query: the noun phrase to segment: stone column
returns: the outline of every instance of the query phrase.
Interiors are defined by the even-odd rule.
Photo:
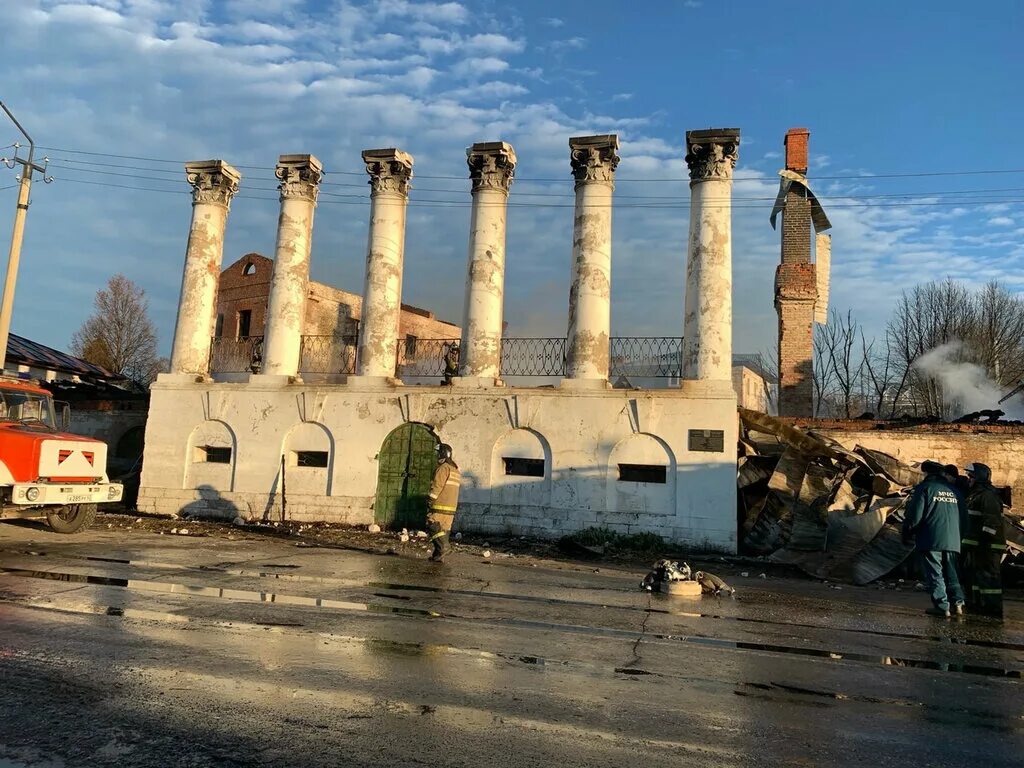
[[[358,375],[376,378],[394,378],[396,374],[396,354],[400,322],[406,213],[414,157],[400,150],[392,148],[365,151],[361,154],[370,177],[371,203],[367,259],[358,347]]]
[[[278,224],[274,263],[265,328],[263,375],[295,377],[298,373],[308,280],[312,230],[319,185],[322,177],[322,164],[315,156],[302,154],[280,156],[275,172],[279,182],[281,208]]]
[[[733,170],[738,157],[739,129],[712,129],[686,132],[687,151],[686,160],[689,169],[691,190],[683,351],[683,380],[731,382],[732,350],[731,194]]]
[[[607,383],[609,369],[612,199],[614,184],[614,173],[619,160],[617,135],[574,137],[569,140],[572,172],[575,179],[575,204],[572,257],[572,274],[569,301],[566,378]]]
[[[176,325],[173,340],[170,370],[171,374],[207,377],[212,339],[215,323],[217,291],[222,261],[225,229],[231,201],[239,186],[241,175],[235,168],[219,159],[185,163],[186,177],[192,187],[193,197],[193,211],[186,252]]]
[[[502,335],[507,202],[517,160],[513,147],[504,142],[476,143],[466,151],[472,186],[473,203],[471,217],[469,251],[459,369],[460,378],[495,381],[500,378],[501,339]]]

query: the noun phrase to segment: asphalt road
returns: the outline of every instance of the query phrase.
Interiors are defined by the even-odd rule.
[[[617,766],[929,765],[1019,766],[1024,747],[1024,605],[1010,601],[1005,625],[979,620],[944,622],[923,616],[924,594],[830,585],[720,569],[739,591],[735,599],[687,599],[647,595],[636,588],[642,573],[590,564],[459,554],[444,565],[429,564],[414,543],[395,556],[317,548],[256,536],[187,537],[104,530],[63,538],[31,523],[0,523],[0,768],[104,766]]]

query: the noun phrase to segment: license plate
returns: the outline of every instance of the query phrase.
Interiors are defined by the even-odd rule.
[[[91,496],[86,494],[72,494],[67,497],[68,503],[83,503],[91,501]]]

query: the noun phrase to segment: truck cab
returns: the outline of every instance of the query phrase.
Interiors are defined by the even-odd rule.
[[[87,527],[95,518],[98,504],[121,501],[123,491],[121,484],[109,482],[106,471],[107,446],[103,441],[68,433],[69,411],[65,405],[59,424],[51,394],[33,381],[0,377],[0,517],[45,517],[54,530],[61,533],[74,533]]]

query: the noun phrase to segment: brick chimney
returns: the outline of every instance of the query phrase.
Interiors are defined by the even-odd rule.
[[[784,142],[785,150],[786,169],[802,174],[806,174],[808,169],[808,154],[809,130],[805,128],[792,128],[787,131]]]
[[[777,270],[775,286],[775,305],[778,315],[779,414],[783,416],[809,417],[813,415],[813,381],[812,358],[814,311],[816,292],[815,266],[811,261],[811,241],[812,235],[810,202],[803,187],[793,184],[787,193],[782,214],[781,263]],[[807,172],[809,129],[791,128],[784,139],[786,169],[802,174]]]

